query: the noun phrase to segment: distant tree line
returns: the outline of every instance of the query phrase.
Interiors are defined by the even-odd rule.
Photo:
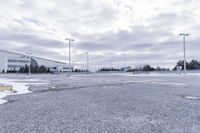
[[[155,68],[148,64],[144,64],[146,65],[136,67],[130,70],[132,72],[141,71],[145,71],[143,72],[148,71],[170,71],[170,69],[169,68],[165,68],[159,67],[159,66]]]
[[[88,72],[88,70],[82,69],[74,69],[73,72]]]
[[[101,68],[97,71],[101,72],[114,71],[123,71],[121,69],[110,67],[112,68],[108,68],[105,67]]]
[[[170,69],[168,68],[164,68],[157,66],[159,67],[152,67],[151,65],[147,64],[139,66],[138,66],[127,71],[130,72],[135,72],[140,71],[138,72],[153,71],[170,71]],[[50,73],[50,69],[44,66],[45,65],[37,66],[39,65],[32,66],[31,64],[31,73]],[[188,70],[193,70],[200,69],[200,61],[195,60],[191,60],[191,61],[186,63],[186,66]],[[110,68],[108,67],[104,67],[99,69],[98,68],[98,72],[110,72],[108,71],[118,72],[123,71],[123,69],[111,67]],[[176,64],[176,65],[173,69],[173,70],[177,70],[177,67],[180,67],[180,65],[183,71],[184,66],[184,62],[183,60],[179,60]],[[27,65],[24,66],[26,67],[22,67],[19,69],[19,73],[28,73],[29,71],[29,66]],[[74,69],[73,72],[87,72],[87,70],[83,69]],[[15,70],[11,70],[13,71],[8,71],[8,73],[14,73],[18,72]],[[4,73],[5,71],[3,70],[2,72]]]
[[[31,73],[50,73],[50,69],[46,67],[43,65],[39,66],[31,66]],[[19,72],[22,73],[28,73],[29,71],[29,66],[27,65],[25,65],[25,67],[20,68]]]
[[[165,68],[157,67],[155,68],[149,65],[150,64],[144,64],[146,65],[136,67],[127,71],[128,72],[143,71],[169,71],[170,69],[169,68]],[[98,70],[99,72],[114,71],[125,71],[123,69],[115,68],[102,68]]]
[[[200,61],[194,60],[189,61],[191,62],[186,62],[186,68],[190,70],[200,69]],[[181,66],[183,71],[184,67],[184,61],[183,60],[179,60],[173,70],[177,70],[177,67]]]
[[[32,66],[31,64],[31,73],[50,73],[50,69],[44,66],[45,65],[37,66]],[[21,73],[28,73],[29,71],[29,66],[27,65],[24,66],[26,67],[21,67],[18,72]],[[8,73],[15,73],[18,71],[16,70],[12,70],[8,71]]]
[[[145,71],[143,72],[148,71],[170,71],[170,69],[168,68],[164,68],[157,66],[159,67],[152,67],[151,65],[147,64],[139,66],[138,66],[127,71],[130,72],[135,72],[140,71],[142,72]],[[186,62],[186,66],[188,70],[195,70],[200,69],[200,61],[194,60],[194,59],[189,62]],[[123,71],[122,69],[114,68],[102,68],[98,70],[99,72],[106,71]],[[176,65],[173,69],[173,70],[177,70],[177,67],[181,67],[183,71],[184,67],[184,62],[183,60],[179,60],[176,64]]]

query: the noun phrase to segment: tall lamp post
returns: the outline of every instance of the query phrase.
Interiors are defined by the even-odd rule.
[[[87,52],[85,53],[87,57],[87,74],[89,74],[89,53]]]
[[[68,65],[69,69],[69,74],[71,71],[71,42],[73,42],[75,40],[73,39],[66,38],[65,40],[69,41],[69,67]]]
[[[178,34],[183,37],[183,44],[184,58],[184,72],[185,74],[187,70],[186,65],[186,47],[185,46],[186,42],[186,38],[185,40],[186,36],[190,36],[189,35],[188,33],[180,33],[182,34]]]
[[[17,56],[17,77],[19,73],[19,68],[20,70],[19,65],[19,60]]]
[[[126,54],[123,53],[122,55],[124,60],[124,67],[126,67]]]
[[[31,76],[31,57],[32,53],[26,53],[27,57],[28,59],[29,57],[29,76]]]

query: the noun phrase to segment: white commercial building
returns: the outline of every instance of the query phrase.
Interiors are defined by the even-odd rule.
[[[16,71],[23,67],[28,66],[30,66],[29,65],[31,61],[31,66],[39,66],[43,65],[44,66],[50,70],[50,72],[68,72],[73,70],[73,67],[72,67],[69,69],[68,65],[66,63],[53,60],[47,59],[42,58],[33,56],[25,56],[27,55],[11,52],[0,50],[0,73],[6,73],[10,71]]]

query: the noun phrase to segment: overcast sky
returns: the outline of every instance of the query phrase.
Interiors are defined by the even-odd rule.
[[[170,67],[175,65],[178,60],[182,58],[183,53],[182,38],[178,36],[179,33],[186,32],[191,34],[187,39],[187,59],[190,60],[194,58],[200,60],[200,46],[199,42],[200,30],[200,1],[198,0],[0,0],[0,49],[22,53],[30,52],[34,55],[57,60],[64,61],[68,60],[68,42],[64,40],[66,37],[75,39],[72,48],[72,59],[75,64],[84,67],[84,63],[86,59],[85,51],[89,52],[92,67],[107,66],[124,66],[124,58],[127,65],[135,66],[147,63],[157,67],[157,65]]]

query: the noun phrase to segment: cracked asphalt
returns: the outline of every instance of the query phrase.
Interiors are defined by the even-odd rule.
[[[44,74],[42,75],[33,75],[32,79],[39,79],[48,81],[49,84],[41,84],[31,85],[29,89],[34,92],[22,95],[7,96],[5,99],[9,101],[5,104],[0,105],[0,132],[3,133],[198,133],[200,130],[200,76],[189,75],[185,76],[181,75],[171,76],[172,75],[160,76],[135,76],[131,74],[109,74],[73,75],[69,76],[65,75],[50,75]],[[16,75],[1,75],[0,78],[16,78]],[[23,78],[26,76],[22,75],[18,78]]]

